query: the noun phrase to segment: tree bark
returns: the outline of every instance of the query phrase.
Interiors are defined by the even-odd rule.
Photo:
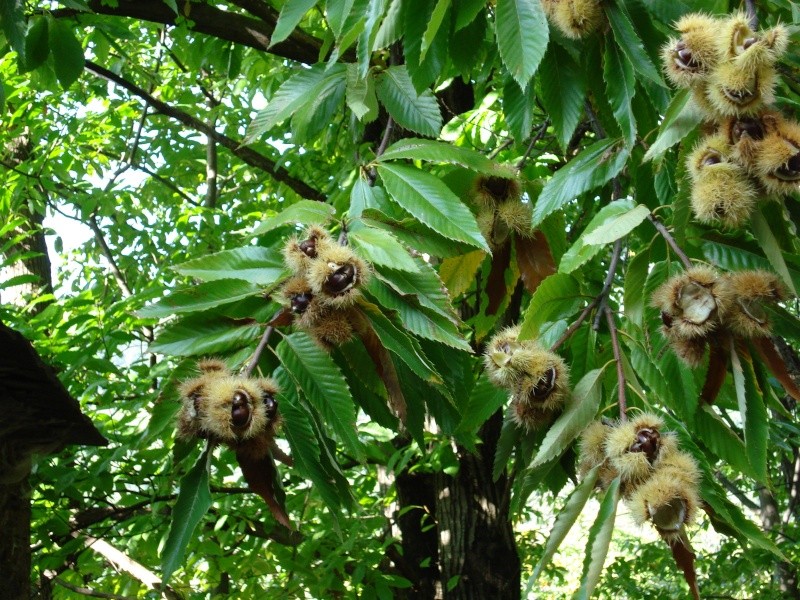
[[[472,454],[459,446],[460,469],[455,478],[439,472],[436,477],[436,511],[439,540],[439,560],[444,597],[449,600],[515,599],[520,598],[520,561],[504,495],[507,477],[503,476],[495,483],[492,479],[492,470],[496,446],[502,423],[502,415],[499,410],[481,429],[482,443],[477,454]]]
[[[2,565],[2,577],[0,577],[0,598],[11,600],[27,600],[31,597],[30,574],[31,569],[30,534],[31,507],[30,502],[30,489],[27,477],[18,482],[7,484],[0,484],[0,530],[3,541],[0,545],[0,565]]]

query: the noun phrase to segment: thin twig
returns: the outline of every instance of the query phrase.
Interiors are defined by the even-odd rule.
[[[617,369],[618,389],[618,403],[621,422],[627,420],[627,405],[625,389],[626,385],[626,381],[623,366],[616,325],[613,314],[606,305],[602,310],[606,316],[611,336],[612,348]]]
[[[592,310],[600,303],[600,296],[598,296],[593,299],[591,303],[587,305],[577,319],[551,347],[551,351],[554,352],[568,339],[569,339],[587,318]]]
[[[518,163],[516,167],[517,172],[522,171],[535,145],[544,135],[550,123],[550,119],[548,117],[540,126],[536,134],[532,138],[523,156]]]
[[[273,325],[268,325],[266,328],[250,362],[244,372],[244,376],[247,377],[251,376],[257,364],[264,349],[268,343],[271,336],[275,328]]]
[[[656,229],[671,247],[682,263],[687,270],[693,266],[689,258],[677,244],[672,236],[663,224],[651,213],[648,216],[648,220],[654,225]]]
[[[376,158],[381,156],[385,151],[389,145],[394,128],[394,121],[391,116],[388,116],[387,121],[381,141],[376,151]]]
[[[609,267],[603,287],[599,295],[599,307],[594,320],[593,328],[596,332],[599,328],[599,323],[607,306],[607,301],[616,272],[621,254],[622,246],[622,238],[616,240],[612,250],[612,254],[610,260]]]

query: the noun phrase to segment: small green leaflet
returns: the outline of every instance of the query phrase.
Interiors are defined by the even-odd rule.
[[[298,223],[305,225],[311,224],[324,223],[328,221],[335,213],[335,209],[330,205],[325,203],[309,200],[300,200],[281,211],[276,215],[263,220],[253,231],[253,235],[260,235],[266,233],[284,225]]]
[[[162,583],[166,583],[177,568],[182,564],[186,547],[193,536],[194,530],[208,510],[212,503],[209,486],[209,467],[212,454],[212,447],[209,443],[200,457],[187,474],[181,479],[179,493],[172,514],[172,521],[166,543],[161,557]]]
[[[353,228],[348,235],[348,240],[356,252],[371,263],[385,266],[402,271],[418,272],[419,268],[406,249],[391,233],[385,230],[367,226],[362,226],[357,229]]]
[[[690,90],[680,90],[675,95],[666,111],[656,139],[645,154],[643,161],[660,160],[669,148],[682,140],[699,125],[702,119],[700,112],[695,107],[694,102],[690,101],[691,95]]]
[[[466,243],[489,252],[489,248],[479,229],[472,213],[450,189],[437,177],[427,172],[412,167],[386,163],[378,163],[378,169],[387,192],[394,201],[423,223],[446,237]]]
[[[597,517],[589,532],[589,536],[580,587],[572,597],[576,600],[589,600],[599,580],[608,551],[614,527],[617,507],[620,497],[619,491],[620,481],[617,477],[610,485],[601,503]]]
[[[288,271],[285,266],[281,254],[276,250],[258,246],[245,246],[208,255],[182,263],[173,267],[175,271],[183,275],[197,278],[204,281],[211,281],[221,279],[239,279],[262,285],[271,285],[288,275]]]
[[[566,165],[556,172],[543,188],[533,209],[532,228],[537,228],[545,218],[581,194],[604,184],[620,173],[627,160],[629,151],[619,139],[602,139],[585,148]]]
[[[495,385],[483,374],[476,382],[472,389],[468,400],[462,410],[462,418],[454,434],[477,432],[481,425],[508,401],[508,391]]]
[[[297,26],[300,22],[305,14],[316,4],[316,0],[288,0],[282,7],[270,40],[270,47],[286,39]]]
[[[762,394],[755,379],[755,375],[749,354],[740,355],[738,349],[732,345],[731,350],[731,364],[738,405],[744,431],[745,447],[748,459],[755,472],[758,481],[764,483],[768,482],[767,459],[769,436],[769,426],[768,417]]]
[[[624,5],[618,2],[610,3],[604,7],[614,36],[619,47],[637,72],[659,86],[666,87],[658,70],[652,62],[644,49],[643,45],[624,9]]]
[[[494,176],[512,178],[516,176],[513,170],[504,168],[477,151],[467,148],[440,141],[417,138],[405,138],[393,143],[377,160],[383,162],[400,159],[422,160],[432,162],[440,162],[454,164],[462,166],[473,171],[490,174]]]
[[[419,62],[422,63],[441,25],[445,15],[450,6],[451,0],[437,0],[437,4],[434,8],[421,42]]]
[[[545,322],[554,320],[554,317],[569,315],[583,302],[578,281],[569,274],[556,273],[549,276],[541,282],[531,299],[525,313],[520,334],[521,339],[537,338],[541,327]]]
[[[358,119],[363,122],[370,122],[377,118],[379,110],[375,89],[374,78],[369,74],[361,79],[358,69],[358,65],[350,63],[347,67],[346,90],[346,103],[351,110]]]
[[[549,29],[541,3],[537,0],[497,0],[495,15],[496,38],[499,52],[503,62],[522,90],[527,88],[545,53],[549,38]]]
[[[764,252],[772,267],[781,277],[784,282],[788,287],[791,294],[796,296],[797,294],[790,272],[785,260],[778,241],[772,231],[760,208],[756,208],[751,217],[752,232]]]
[[[600,406],[602,384],[601,377],[606,367],[602,367],[588,372],[576,385],[571,396],[566,403],[564,411],[556,420],[547,432],[534,458],[527,469],[532,470],[561,455],[564,451],[580,433],[595,417]]]
[[[627,235],[650,215],[650,209],[644,205],[640,204],[628,211],[604,223],[585,236],[584,242],[588,244],[608,244]]]
[[[379,76],[376,83],[376,90],[379,99],[393,119],[401,126],[417,133],[431,137],[437,137],[442,126],[442,118],[436,98],[430,90],[425,90],[419,95],[414,87],[405,65],[390,67]]]
[[[563,508],[557,516],[541,557],[527,583],[525,593],[526,598],[531,591],[542,570],[550,561],[564,540],[582,511],[593,491],[600,467],[598,465],[591,469],[585,476],[579,485],[575,487],[568,497]]]

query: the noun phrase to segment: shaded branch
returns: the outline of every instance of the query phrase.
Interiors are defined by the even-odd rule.
[[[232,154],[249,165],[267,172],[276,180],[286,185],[302,197],[317,201],[325,201],[324,195],[304,182],[294,178],[284,169],[276,165],[275,161],[246,146],[241,146],[240,142],[218,132],[203,121],[188,114],[157,99],[140,87],[128,81],[109,70],[87,59],[85,68],[90,72],[123,88],[152,106],[158,112],[181,123],[190,128],[202,133],[230,150]]]
[[[604,312],[606,316],[611,336],[612,348],[616,364],[618,384],[618,401],[620,420],[627,421],[627,406],[625,386],[626,382],[623,365],[621,358],[621,351],[618,338],[616,325],[613,315],[608,306],[604,306],[598,314]]]
[[[651,213],[647,218],[654,226],[659,233],[671,247],[682,263],[687,270],[693,266],[689,258],[677,244],[673,237],[662,223]]]
[[[89,588],[74,585],[58,577],[54,577],[52,581],[60,586],[78,594],[91,597],[118,600],[135,600],[134,597],[120,595],[96,591]]]

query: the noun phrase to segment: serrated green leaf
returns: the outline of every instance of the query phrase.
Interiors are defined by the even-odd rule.
[[[327,222],[335,213],[335,209],[330,205],[325,203],[309,200],[300,200],[276,214],[276,215],[263,220],[257,225],[252,234],[253,236],[261,235],[284,225],[297,223],[305,225],[321,223]]]
[[[502,61],[522,90],[526,89],[545,53],[549,38],[549,29],[541,3],[536,0],[498,0],[495,11],[495,23],[497,44]]]
[[[84,68],[85,60],[82,46],[67,22],[55,19],[50,19],[49,26],[49,44],[53,56],[55,73],[61,87],[66,90],[72,83],[78,79]]]
[[[350,63],[347,66],[346,91],[346,101],[348,106],[359,121],[366,123],[373,121],[378,116],[379,110],[374,81],[373,77],[368,75],[362,78],[359,73],[358,65]]]
[[[387,318],[376,305],[364,303],[361,307],[364,313],[383,346],[403,361],[419,378],[428,383],[439,385],[443,384],[442,378],[425,355],[417,340],[409,336]]]
[[[600,252],[603,246],[587,242],[587,237],[591,236],[594,232],[613,222],[618,218],[628,213],[634,209],[633,201],[627,197],[613,201],[601,208],[589,223],[576,241],[562,256],[559,266],[559,273],[570,273],[588,261]]]
[[[420,62],[424,61],[427,53],[440,27],[450,5],[451,0],[437,0],[429,21],[421,41],[420,54]]]
[[[0,24],[7,40],[13,50],[17,52],[20,58],[24,58],[25,50],[25,26],[24,3],[20,0],[4,0],[0,5]]]
[[[746,269],[760,269],[773,270],[771,263],[762,256],[753,252],[749,249],[736,246],[729,240],[703,241],[702,249],[705,256],[710,262],[732,271]],[[789,273],[794,285],[794,290],[800,288],[800,270],[789,268]]]
[[[382,265],[402,271],[419,272],[418,266],[409,254],[407,249],[388,231],[372,227],[364,226],[351,230],[348,235],[348,240],[358,254],[373,264]]]
[[[203,453],[187,474],[181,479],[178,496],[172,514],[172,521],[167,539],[161,557],[162,583],[166,583],[177,568],[183,563],[183,559],[186,548],[193,537],[194,531],[210,507],[212,502],[209,485],[209,467],[212,454],[212,445],[208,444]]]
[[[589,233],[585,235],[584,242],[588,244],[608,244],[627,235],[650,215],[650,209],[644,205],[640,204],[630,210],[604,223]]]
[[[496,386],[483,374],[476,382],[472,389],[465,405],[462,409],[462,417],[455,434],[476,432],[483,424],[487,420],[508,401],[508,391]]]
[[[414,296],[420,305],[444,317],[458,325],[459,321],[450,303],[449,297],[445,292],[442,280],[429,264],[418,258],[416,260],[418,268],[417,272],[398,271],[391,269],[379,269],[377,275],[380,279],[398,293],[404,296]]]
[[[503,89],[502,105],[505,118],[514,139],[519,143],[526,139],[530,136],[533,125],[533,112],[536,100],[535,86],[528,86],[526,90],[522,91],[516,81],[509,79]]]
[[[670,350],[664,352],[658,360],[657,366],[669,386],[679,385],[680,393],[675,393],[674,389],[663,399],[665,404],[677,412],[684,420],[691,421],[697,409],[699,400],[699,394],[692,370],[677,357],[675,353]]]
[[[245,246],[208,255],[182,263],[173,267],[175,271],[183,275],[197,278],[204,281],[212,281],[222,279],[239,279],[262,285],[271,285],[288,275],[288,271],[285,266],[281,254],[273,249],[257,246]]]
[[[439,268],[439,274],[450,295],[453,299],[467,291],[474,281],[475,274],[480,267],[487,254],[479,249],[475,251],[455,257],[447,258],[442,261]]]
[[[615,40],[635,70],[647,79],[662,87],[666,87],[657,69],[647,54],[640,39],[635,30],[628,16],[624,10],[624,6],[617,3],[609,3],[604,6]]]
[[[765,254],[771,266],[781,277],[784,282],[788,287],[792,295],[797,295],[793,280],[785,260],[778,241],[772,231],[760,207],[755,209],[750,220],[752,232]]]
[[[540,90],[541,100],[553,125],[553,128],[562,150],[565,150],[573,134],[583,115],[587,86],[587,80],[584,72],[567,51],[557,44],[550,44],[539,68]]]
[[[34,21],[25,38],[25,60],[24,62],[25,70],[31,70],[35,69],[45,62],[50,52],[48,20],[43,17],[38,17]]]
[[[262,292],[263,288],[255,284],[240,280],[224,279],[203,283],[175,291],[160,300],[137,311],[138,316],[145,318],[159,318],[187,312],[197,312],[239,300]]]
[[[209,355],[225,352],[236,348],[240,348],[258,339],[261,334],[261,326],[253,323],[221,318],[212,321],[206,316],[193,316],[184,319],[163,329],[156,339],[149,347],[148,351],[174,356],[186,356]]]
[[[495,176],[513,178],[516,174],[510,169],[505,169],[484,155],[474,150],[439,141],[416,138],[404,138],[394,143],[377,159],[380,163],[400,159],[406,159],[448,163],[462,166],[473,171],[491,174]]]
[[[639,326],[642,326],[645,304],[647,300],[642,292],[647,278],[650,261],[650,252],[649,247],[635,255],[628,263],[625,275],[624,286],[624,303],[623,301],[625,315],[631,322]]]
[[[589,600],[600,578],[609,547],[614,528],[617,507],[620,497],[619,491],[620,481],[617,477],[610,485],[600,505],[599,512],[590,530],[580,587],[572,598],[576,600]]]
[[[317,0],[288,0],[282,7],[276,24],[270,39],[270,47],[286,39],[298,25],[306,13],[315,6]]]
[[[480,231],[472,213],[450,189],[438,178],[431,174],[416,168],[380,162],[378,169],[387,192],[395,202],[423,223],[446,237],[466,243],[489,252],[488,246]]]
[[[506,469],[512,453],[519,440],[522,438],[523,432],[522,428],[518,427],[511,415],[510,411],[507,410],[496,447],[492,473],[493,481],[497,481]]]
[[[485,0],[460,0],[456,5],[455,9],[456,11],[454,26],[454,31],[459,31],[474,21],[477,16],[486,6]]]
[[[607,97],[615,118],[619,125],[626,143],[630,148],[635,143],[637,128],[632,106],[632,102],[635,91],[635,78],[631,62],[624,57],[621,49],[607,35],[606,40],[603,64],[603,78],[606,84]]]
[[[617,139],[602,139],[585,148],[566,165],[556,172],[543,188],[534,207],[531,227],[535,229],[549,215],[558,210],[565,204],[580,195],[604,184],[620,173],[628,158],[629,150]]]
[[[559,273],[555,273],[542,281],[533,295],[524,316],[520,334],[521,339],[537,338],[541,327],[545,322],[553,320],[557,317],[562,317],[571,314],[583,302],[578,281],[570,275]]]
[[[297,142],[301,142],[312,139],[320,134],[325,128],[329,126],[334,115],[342,107],[346,91],[346,66],[337,63],[327,71],[325,76],[314,89],[311,96],[297,110],[292,117],[291,128]]]
[[[580,433],[595,417],[600,406],[602,386],[601,378],[604,371],[604,367],[589,371],[575,386],[570,398],[566,401],[564,411],[556,420],[548,431],[528,469],[532,470],[561,455]]]
[[[695,107],[694,102],[690,101],[691,95],[689,90],[679,90],[675,95],[666,111],[655,140],[644,156],[643,161],[660,160],[669,148],[686,138],[688,134],[696,128],[702,120],[702,115]]]
[[[275,349],[284,367],[298,384],[314,407],[322,416],[354,458],[361,461],[365,458],[363,446],[358,437],[356,422],[356,412],[347,383],[339,369],[326,352],[318,346],[306,332],[296,332],[285,336]]]
[[[595,465],[585,476],[579,485],[574,488],[567,498],[562,510],[558,513],[542,554],[531,575],[526,586],[525,597],[529,594],[541,571],[550,561],[564,540],[582,511],[593,491],[600,467]]]
[[[379,99],[393,119],[402,127],[420,134],[432,137],[437,137],[442,126],[442,118],[437,101],[430,90],[425,90],[419,95],[414,87],[405,65],[388,67],[378,78],[376,82],[376,91]]]
[[[763,483],[768,482],[767,461],[767,448],[769,440],[769,429],[768,418],[761,391],[758,387],[749,355],[739,355],[739,349],[731,347],[731,365],[739,410],[743,425],[745,446],[748,459],[756,475],[757,480]]]
[[[704,405],[695,413],[694,430],[705,446],[709,448],[714,454],[745,475],[757,479],[755,471],[749,462],[743,441],[738,436],[720,417],[710,405]]]

